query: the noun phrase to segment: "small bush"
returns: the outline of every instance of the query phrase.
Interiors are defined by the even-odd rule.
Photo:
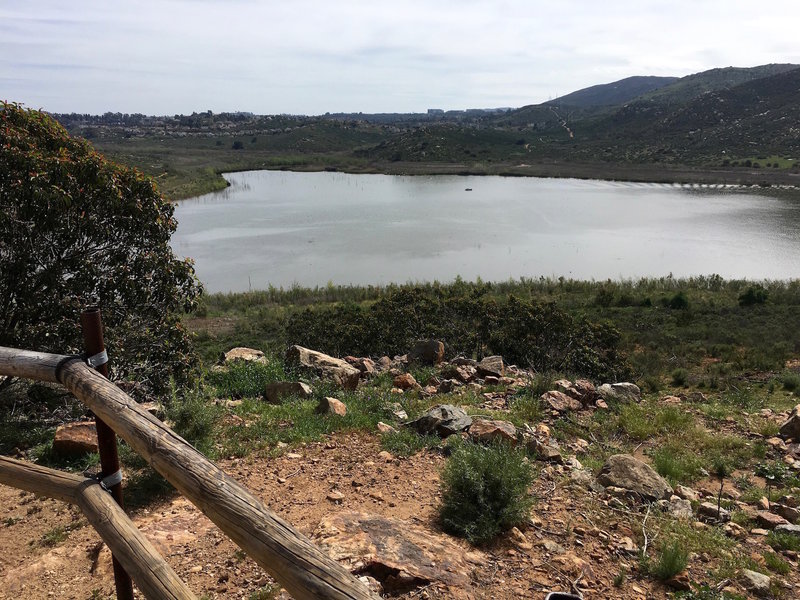
[[[795,391],[800,389],[800,375],[794,374],[785,374],[781,379],[782,384],[784,389],[788,391]]]
[[[669,308],[677,310],[685,310],[689,308],[689,302],[687,297],[683,291],[679,291],[673,296],[669,299],[667,304]]]
[[[759,285],[747,287],[747,290],[738,297],[738,303],[740,307],[746,307],[758,304],[764,304],[767,300],[769,294],[767,290]]]
[[[678,540],[665,544],[661,549],[657,561],[649,570],[652,575],[660,580],[667,580],[683,571],[686,567],[688,563],[688,552]]]
[[[473,544],[481,544],[489,541],[505,530],[526,520],[533,501],[527,492],[532,480],[532,470],[523,453],[504,444],[485,447],[471,443],[464,443],[454,451],[443,470],[441,479],[442,501],[439,511],[440,521],[444,530],[452,534],[463,537]]]
[[[688,382],[689,376],[688,370],[684,368],[676,368],[671,372],[672,384],[675,386],[681,387],[685,386]]]

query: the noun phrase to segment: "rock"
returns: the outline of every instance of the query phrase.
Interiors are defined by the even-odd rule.
[[[384,451],[379,452],[377,457],[386,462],[390,462],[394,460],[394,458],[392,454],[387,451],[383,450]]]
[[[398,375],[393,378],[393,386],[402,390],[416,389],[420,387],[414,377],[409,373],[403,373]]]
[[[527,447],[528,451],[534,454],[537,460],[546,462],[550,462],[560,464],[564,463],[558,444],[553,440],[546,439],[542,440],[531,438],[527,443]]]
[[[628,554],[633,555],[639,553],[640,549],[634,542],[631,537],[627,536],[623,536],[617,544],[617,548],[622,551]]]
[[[356,368],[361,372],[362,376],[369,376],[374,374],[377,369],[375,362],[368,358],[349,357],[343,358],[347,363]]]
[[[671,588],[680,591],[687,591],[691,590],[690,580],[686,571],[684,571],[666,580],[664,583]]]
[[[668,513],[680,520],[689,520],[693,518],[693,514],[692,505],[690,501],[674,495],[669,499],[669,505],[667,509]]]
[[[717,503],[704,502],[699,505],[697,510],[698,516],[708,521],[724,523],[730,521],[730,513],[727,509],[720,507],[718,510]]]
[[[341,503],[345,497],[343,493],[335,490],[328,493],[326,497],[329,501],[336,503]]]
[[[441,341],[435,340],[426,340],[422,341],[418,341],[408,354],[408,361],[417,362],[427,365],[437,365],[443,362],[444,358],[444,345]]]
[[[775,527],[775,531],[800,537],[800,525],[790,524],[780,524]]]
[[[760,526],[766,529],[774,529],[780,525],[788,524],[788,521],[779,515],[766,511],[758,511],[756,515],[756,520]]]
[[[473,367],[465,365],[462,366],[452,364],[444,366],[440,373],[441,378],[446,380],[449,379],[454,379],[462,383],[468,383],[473,379],[476,373],[476,369]]]
[[[238,361],[254,362],[261,364],[269,364],[263,352],[255,349],[244,347],[236,347],[223,354],[222,361],[223,363],[228,364]]]
[[[649,466],[630,455],[621,454],[611,456],[601,469],[596,480],[605,487],[612,486],[623,488],[631,491],[644,500],[668,499],[673,493],[672,487]]]
[[[400,421],[404,421],[408,419],[408,415],[401,404],[397,402],[392,402],[388,407],[388,409],[391,413],[394,418]]]
[[[771,595],[771,580],[769,576],[747,569],[742,569],[740,574],[742,583],[746,590],[757,596],[766,597]]]
[[[579,410],[583,408],[581,402],[573,398],[562,392],[551,390],[541,395],[541,399],[554,410],[563,413]]]
[[[488,376],[502,377],[505,373],[505,369],[502,357],[500,356],[489,356],[481,360],[476,366],[478,375],[483,377]]]
[[[509,422],[500,420],[474,419],[469,428],[469,434],[472,439],[478,442],[489,443],[496,441],[501,440],[516,444],[517,438],[517,431],[515,426]]]
[[[796,508],[781,504],[773,505],[773,510],[778,514],[785,519],[790,523],[797,523],[800,518],[800,511]]]
[[[330,380],[345,389],[356,389],[362,372],[343,360],[293,344],[287,351],[286,360],[289,365],[311,372],[322,379]]]
[[[330,415],[345,416],[347,412],[347,408],[345,404],[336,398],[328,397],[324,397],[319,403],[316,409],[316,413]]]
[[[603,384],[596,390],[605,401],[630,402],[641,402],[641,391],[639,387],[633,383],[623,382],[624,383]]]
[[[459,366],[468,366],[473,368],[477,366],[477,362],[473,359],[462,357],[455,357],[450,363]]]
[[[386,434],[391,433],[395,433],[397,430],[393,427],[392,426],[385,423],[379,421],[377,424],[377,428],[380,433]]]
[[[683,403],[680,397],[672,395],[668,395],[660,398],[659,403],[663,405],[679,405]]]
[[[679,497],[683,499],[696,502],[699,501],[699,494],[694,490],[688,487],[679,484],[675,488],[675,494]]]
[[[57,428],[53,442],[53,452],[60,456],[76,456],[85,454],[98,452],[98,445],[96,425],[94,421],[85,421],[83,422],[74,422],[61,425]]]
[[[369,575],[379,581],[388,595],[397,595],[432,584],[440,584],[464,592],[471,588],[469,573],[486,562],[486,557],[482,553],[466,550],[444,535],[431,532],[413,522],[356,512],[342,512],[323,517],[313,536],[315,541],[333,558],[352,570],[356,568],[361,575]]]
[[[788,419],[781,427],[779,432],[781,437],[786,440],[791,439],[795,441],[800,441],[800,403],[793,408]]]
[[[578,401],[584,406],[592,406],[600,397],[596,390],[595,386],[589,381],[584,379],[577,380],[573,383],[568,380],[562,379],[553,383],[556,390]]]
[[[462,409],[449,404],[439,405],[433,407],[423,415],[417,419],[404,425],[414,429],[421,434],[428,434],[435,433],[444,438],[448,436],[465,430],[471,426],[473,420]]]
[[[266,384],[263,397],[267,403],[274,404],[280,404],[284,398],[293,396],[305,399],[310,398],[313,392],[310,386],[301,382],[273,382]]]

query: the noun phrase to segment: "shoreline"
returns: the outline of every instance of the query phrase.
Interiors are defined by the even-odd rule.
[[[363,174],[372,174],[412,176],[425,176],[448,175],[471,176],[527,177],[686,185],[719,185],[780,190],[800,190],[800,174],[786,171],[775,172],[765,169],[704,168],[687,166],[647,165],[627,165],[596,163],[553,162],[544,163],[522,164],[483,164],[396,162],[376,162],[355,164],[312,162],[302,165],[276,165],[256,164],[218,171],[219,186],[215,189],[171,199],[172,203],[224,190],[230,185],[223,174],[251,171],[286,171],[303,173],[316,172],[338,172],[356,175]]]

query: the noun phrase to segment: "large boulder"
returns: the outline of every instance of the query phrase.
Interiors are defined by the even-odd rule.
[[[77,456],[89,453],[94,453],[98,451],[98,446],[97,433],[95,421],[85,421],[64,424],[59,426],[56,431],[53,443],[53,452],[59,456]]]
[[[630,402],[641,402],[641,390],[637,385],[627,382],[621,382],[623,383],[605,384],[601,385],[596,391],[605,401]]]
[[[360,379],[361,371],[341,359],[335,358],[323,353],[308,349],[298,345],[293,345],[287,350],[286,361],[290,366],[311,372],[320,378],[331,381],[343,388],[351,390],[356,388]]]
[[[345,404],[336,398],[328,397],[324,397],[319,403],[316,409],[317,414],[346,416],[347,412],[347,408]]]
[[[668,499],[672,496],[673,490],[669,483],[654,471],[650,466],[630,455],[620,454],[609,457],[597,476],[597,482],[606,487],[610,486],[627,490],[644,500],[649,501]]]
[[[264,400],[271,404],[280,404],[284,398],[291,397],[298,397],[302,399],[306,399],[311,397],[313,392],[311,387],[304,383],[300,382],[273,382],[266,384],[263,396]]]
[[[484,564],[487,558],[481,553],[465,549],[448,536],[430,531],[410,521],[356,512],[338,512],[324,517],[313,535],[314,539],[331,557],[352,569],[358,569],[359,573],[370,575],[380,581],[385,591],[391,595],[401,594],[432,584],[440,584],[446,586],[453,597],[462,597],[472,586],[469,574],[476,568]]]
[[[226,364],[230,364],[237,361],[249,362],[253,362],[261,364],[267,364],[268,362],[263,352],[259,350],[245,347],[236,347],[223,354],[222,362]]]
[[[482,377],[489,376],[502,377],[505,373],[505,367],[501,356],[489,356],[482,359],[476,366],[478,374]]]
[[[444,358],[444,345],[441,341],[435,340],[418,341],[412,349],[407,355],[409,361],[421,363],[427,365],[437,365],[443,362]]]
[[[795,441],[800,441],[800,403],[793,408],[793,409],[787,421],[780,427],[780,436],[785,439],[791,439]]]
[[[406,424],[405,426],[412,428],[422,435],[435,433],[444,438],[468,429],[472,424],[472,419],[460,408],[447,404],[435,406],[419,418]]]

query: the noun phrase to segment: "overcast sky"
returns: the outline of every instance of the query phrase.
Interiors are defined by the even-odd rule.
[[[135,112],[161,114],[240,110],[259,113],[400,112],[534,104],[585,87],[634,75],[681,76],[716,67],[757,65],[774,62],[800,63],[800,1],[610,0],[511,0],[491,2],[474,0],[368,0],[280,0],[204,0],[112,1],[0,0],[0,98],[53,112]]]

